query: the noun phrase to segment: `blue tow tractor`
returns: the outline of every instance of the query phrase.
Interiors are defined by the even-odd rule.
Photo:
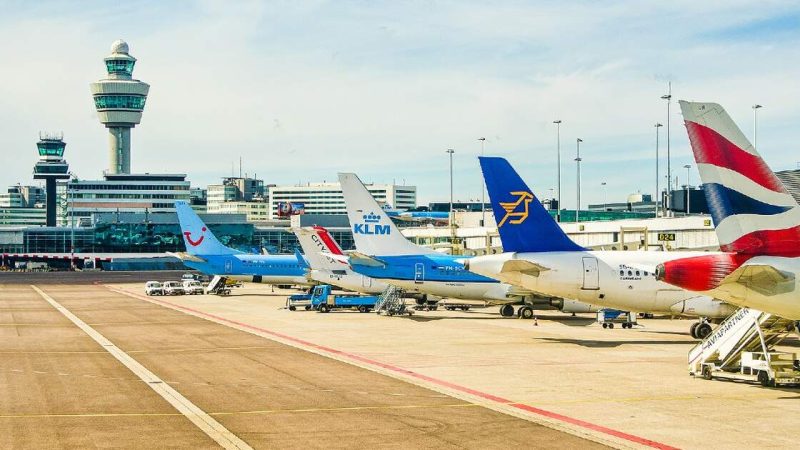
[[[637,324],[637,314],[635,313],[611,309],[602,309],[597,312],[597,321],[604,328],[614,329],[615,323],[620,323],[622,328],[633,328],[633,326]]]
[[[375,306],[378,301],[378,296],[342,295],[333,295],[331,292],[332,289],[330,285],[319,285],[314,287],[311,296],[311,307],[320,312],[326,313],[334,309],[356,309],[360,312],[365,313],[370,312]]]

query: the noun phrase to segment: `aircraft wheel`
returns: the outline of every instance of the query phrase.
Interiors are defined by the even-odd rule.
[[[511,304],[507,304],[500,307],[500,312],[501,316],[506,317],[512,317],[514,314],[514,308]]]
[[[712,328],[710,324],[706,323],[701,323],[703,324],[699,324],[695,331],[695,333],[699,339],[704,339],[709,335],[711,334],[712,330]]]
[[[534,312],[532,308],[528,307],[523,307],[520,314],[521,318],[526,319],[532,319],[534,316]]]
[[[690,328],[690,336],[697,339],[698,338],[696,330],[697,330],[697,327],[701,324],[699,322],[693,323]]]

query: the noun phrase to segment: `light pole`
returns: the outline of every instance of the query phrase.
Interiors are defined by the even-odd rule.
[[[67,183],[67,193],[70,216],[70,267],[74,270],[76,266],[75,264],[74,257],[75,248],[74,243],[75,232],[74,211],[74,189],[71,189],[70,183],[74,180],[77,181],[77,176],[73,172],[69,172],[70,177]]]
[[[667,101],[667,115],[666,128],[667,154],[667,177],[670,183],[668,183],[668,187],[666,199],[666,207],[668,211],[671,206],[671,187],[670,189],[671,181],[671,164],[670,141],[670,119],[671,93],[671,82],[669,82],[668,87],[668,93],[660,97]]]
[[[604,181],[600,183],[603,190],[603,210],[604,212],[607,211],[607,206],[606,187],[607,183]]]
[[[656,132],[656,179],[656,184],[655,197],[656,201],[655,206],[655,215],[656,219],[659,215],[659,211],[661,202],[661,197],[659,187],[659,179],[660,175],[659,170],[659,141],[660,129],[663,125],[661,123],[657,123],[654,125]]]
[[[453,232],[453,159],[454,149],[450,148],[445,151],[449,154],[449,165],[450,187],[450,194],[449,217],[449,226],[451,230],[451,236]]]
[[[686,214],[688,215],[690,212],[690,193],[691,195],[690,188],[691,188],[690,183],[690,171],[691,165],[687,164],[683,166],[683,167],[687,169],[687,175],[686,196]]]
[[[754,134],[754,140],[753,145],[755,150],[757,150],[757,115],[758,109],[762,108],[763,106],[759,104],[756,104],[752,106],[753,112],[753,120],[754,126],[753,124]]]
[[[482,175],[481,177],[482,182],[481,193],[481,209],[482,215],[481,226],[484,227],[485,225],[485,179]],[[477,139],[481,142],[481,156],[484,156],[484,146],[486,138],[482,137]]]
[[[560,143],[560,124],[563,122],[560,120],[556,120],[552,122],[557,125],[557,203],[556,218],[557,222],[561,221],[561,180],[561,166]]]
[[[581,205],[581,162],[582,160],[580,156],[580,143],[583,142],[581,138],[576,138],[576,146],[577,150],[575,159],[577,167],[577,198],[576,219],[576,223],[579,222],[579,213]]]

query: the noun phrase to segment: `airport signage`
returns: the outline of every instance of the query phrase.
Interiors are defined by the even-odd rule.
[[[658,236],[658,241],[668,241],[672,242],[676,240],[676,233],[659,233]]]

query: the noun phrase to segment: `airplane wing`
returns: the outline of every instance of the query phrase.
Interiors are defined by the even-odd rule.
[[[501,273],[517,272],[531,276],[539,276],[541,272],[549,270],[549,268],[527,260],[512,259],[505,262],[501,270]]]
[[[195,255],[191,255],[185,252],[165,252],[170,256],[174,257],[182,261],[188,261],[200,263],[206,263],[207,260]]]
[[[764,264],[753,264],[741,266],[722,280],[720,287],[729,286],[735,284],[754,291],[766,296],[770,296],[782,294],[790,292],[795,289],[795,279],[794,274],[781,271],[770,265]]]

